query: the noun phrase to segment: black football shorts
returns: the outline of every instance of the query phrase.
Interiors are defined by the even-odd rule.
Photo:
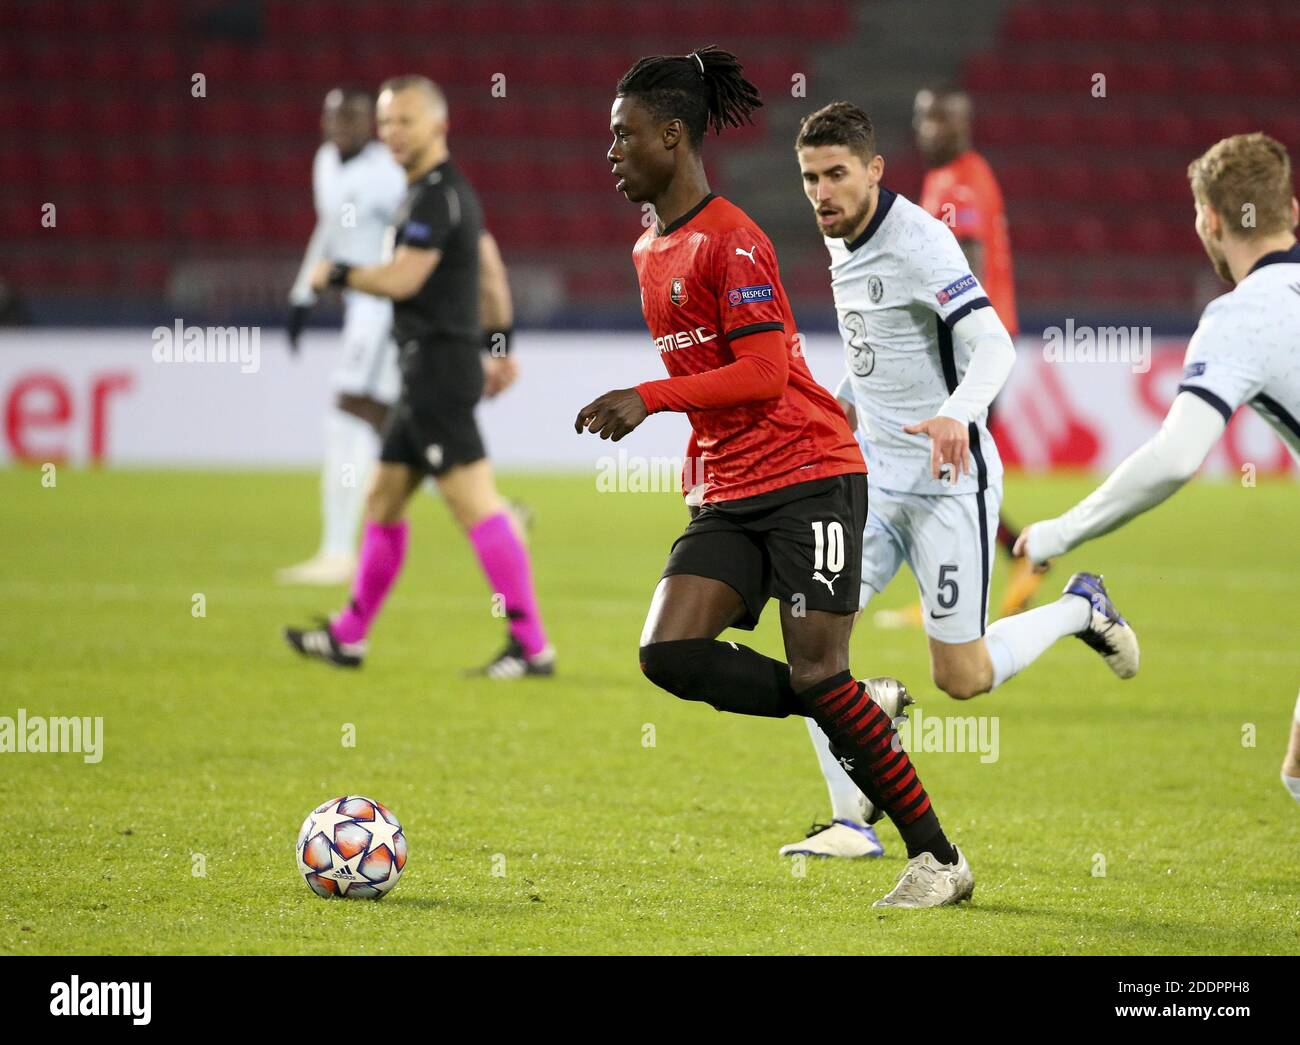
[[[483,390],[483,372],[479,346],[468,344],[410,342],[401,349],[402,390],[383,430],[380,461],[404,465],[437,477],[454,467],[473,463],[487,456],[474,411]]]
[[[752,631],[770,596],[804,609],[850,614],[858,610],[863,536],[867,512],[867,479],[864,473],[842,475],[796,484],[743,499],[706,504],[673,544],[662,576],[688,574],[719,580],[733,588],[742,598],[746,615],[732,626]]]

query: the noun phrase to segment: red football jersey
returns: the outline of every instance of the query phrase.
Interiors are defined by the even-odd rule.
[[[866,472],[864,460],[842,411],[831,394],[813,378],[799,347],[793,315],[780,280],[775,252],[768,238],[740,208],[713,193],[660,232],[652,225],[638,240],[632,253],[640,285],[643,314],[668,373],[674,377],[705,373],[736,361],[729,341],[765,331],[783,331],[789,351],[788,382],[780,397],[720,409],[687,411],[704,464],[706,502],[736,500],[798,483],[836,475]]]
[[[1002,193],[990,166],[978,153],[970,149],[946,165],[927,172],[919,205],[933,216],[948,223],[958,240],[973,239],[983,245],[983,270],[979,280],[1004,327],[1015,337],[1018,331],[1010,241]]]

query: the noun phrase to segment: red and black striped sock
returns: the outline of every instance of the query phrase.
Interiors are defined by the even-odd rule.
[[[816,721],[828,737],[845,770],[873,804],[888,816],[902,836],[910,858],[928,850],[943,864],[955,863],[956,855],[943,832],[929,798],[888,716],[866,691],[865,687],[846,670],[796,695],[808,715]]]

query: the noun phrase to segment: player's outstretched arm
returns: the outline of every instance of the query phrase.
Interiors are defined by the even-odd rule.
[[[1224,417],[1217,409],[1193,393],[1179,392],[1158,433],[1121,463],[1099,488],[1060,517],[1027,525],[1016,541],[1015,554],[1026,555],[1035,566],[1040,565],[1095,537],[1104,535],[1167,499],[1194,475],[1227,426]]]
[[[951,481],[970,470],[969,439],[969,423],[986,410],[1005,383],[1015,363],[1016,355],[1013,341],[995,312],[990,306],[973,309],[953,325],[953,333],[970,347],[972,354],[966,373],[933,418],[904,426],[904,431],[910,434],[925,434],[931,438],[931,471],[934,478],[940,478],[947,467]]]

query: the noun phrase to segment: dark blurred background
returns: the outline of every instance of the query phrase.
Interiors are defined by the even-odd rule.
[[[890,187],[915,197],[923,174],[910,136],[911,100],[921,85],[960,84],[975,98],[975,146],[990,159],[1007,198],[1023,329],[1075,318],[1149,324],[1158,332],[1189,332],[1205,300],[1219,292],[1194,233],[1185,164],[1216,140],[1231,133],[1264,129],[1295,150],[1300,141],[1300,3],[1290,0],[1207,3],[1170,0],[836,0],[655,3],[407,0],[235,0],[171,3],[161,0],[2,0],[0,15],[0,322],[76,325],[275,321],[314,223],[309,180],[323,94],[340,82],[374,86],[391,74],[421,71],[444,86],[451,104],[453,153],[477,184],[511,270],[523,326],[564,328],[641,326],[629,249],[641,230],[639,210],[615,193],[604,156],[614,83],[637,57],[717,43],[736,51],[767,100],[756,126],[706,142],[713,185],[752,213],[773,237],[801,327],[833,327],[824,249],[800,190],[791,144],[801,114],[841,96],[862,104],[876,119]],[[55,206],[55,227],[41,225],[45,205]]]

